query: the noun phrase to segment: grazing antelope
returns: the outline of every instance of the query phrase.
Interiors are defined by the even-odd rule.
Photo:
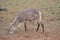
[[[19,23],[20,22],[24,22],[25,32],[27,30],[26,27],[26,22],[28,21],[32,21],[37,20],[37,24],[38,26],[36,32],[38,31],[40,25],[42,27],[43,33],[44,31],[44,26],[42,22],[42,18],[41,11],[37,10],[32,8],[33,9],[26,9],[18,13],[18,14],[15,18],[12,23],[11,28],[9,33],[13,33],[14,31],[15,29],[16,31],[17,26]]]

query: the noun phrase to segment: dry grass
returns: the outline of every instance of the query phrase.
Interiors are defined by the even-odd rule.
[[[30,36],[28,35],[29,34],[24,32],[24,27],[21,27],[16,30],[15,33],[17,33],[17,34],[12,34],[11,36],[14,37],[15,35],[20,35],[20,34],[18,34],[18,33],[22,33],[21,37],[19,37],[19,38],[16,36],[17,39],[16,40],[18,39],[19,40],[19,38],[23,38],[21,40],[24,40],[24,38],[25,38],[25,40],[28,40],[28,39],[35,40],[36,39],[36,40],[40,40],[41,39],[41,40],[60,40],[59,38],[60,36],[59,35],[60,35],[60,0],[27,0],[25,1],[25,0],[0,0],[0,5],[1,5],[1,7],[5,7],[8,11],[0,11],[0,34],[5,34],[5,36],[3,36],[1,35],[1,37],[0,37],[1,40],[8,40],[8,39],[3,39],[3,38],[7,38],[7,37],[5,37],[7,35],[8,32],[10,27],[10,22],[12,22],[17,13],[20,11],[27,8],[36,8],[42,11],[41,11],[43,16],[43,22],[45,27],[45,32],[50,32],[49,35],[47,33],[48,37],[46,37],[46,35],[45,35],[46,33],[45,34],[41,33],[42,30],[41,30],[41,28],[39,29],[39,32],[37,32],[37,34],[33,32],[35,32],[35,30],[37,25],[32,23],[27,25],[28,32],[31,32],[30,34],[32,37],[30,37],[27,39],[27,38],[25,38],[25,35],[22,34],[27,34],[27,36]],[[44,36],[42,36],[40,37],[40,35],[44,35]],[[34,35],[32,36],[32,32]],[[39,38],[36,37],[37,35]],[[52,39],[49,39],[51,37]],[[23,25],[20,25],[23,26]],[[35,38],[34,35],[35,35]],[[50,35],[50,37],[49,36]],[[45,37],[43,38],[43,37]],[[12,40],[12,38],[11,39]],[[14,38],[13,39],[14,40]],[[23,24],[23,23],[22,23]],[[32,27],[33,26],[33,27]],[[50,33],[51,33],[51,34]],[[12,35],[13,35],[13,36]],[[2,39],[1,38],[2,38]],[[36,38],[37,38],[37,39]],[[45,39],[44,39],[45,38]],[[46,39],[47,38],[47,39]]]

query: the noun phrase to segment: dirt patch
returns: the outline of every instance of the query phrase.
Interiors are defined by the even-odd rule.
[[[15,33],[8,35],[0,35],[0,40],[60,40],[59,36],[60,37],[58,34],[56,35],[52,33],[48,32],[43,33],[41,32],[37,32],[33,33],[29,32],[26,32],[22,33]]]

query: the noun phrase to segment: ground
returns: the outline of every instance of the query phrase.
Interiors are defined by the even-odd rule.
[[[41,33],[43,32],[37,32],[33,33],[29,32],[26,32],[22,33],[15,33],[7,35],[4,35],[0,34],[0,40],[60,40],[60,35],[58,33],[57,35],[49,32]]]
[[[60,0],[0,0],[0,7],[4,8],[8,11],[0,11],[0,40],[60,40]],[[19,26],[15,31],[13,34],[9,34],[9,29],[10,31],[11,24],[13,21],[13,20],[17,14],[17,12],[18,14],[20,10],[21,11],[25,9],[27,9],[28,8],[35,8],[41,11],[42,15],[42,21],[44,25],[44,33],[42,32],[42,28],[40,27],[38,31],[39,32],[36,32],[37,24],[31,23],[27,23],[27,32],[25,32],[24,28],[23,23],[21,23],[17,26]]]

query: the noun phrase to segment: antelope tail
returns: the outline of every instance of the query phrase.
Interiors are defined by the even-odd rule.
[[[40,23],[42,20],[42,15],[40,10],[39,12],[39,17]]]

